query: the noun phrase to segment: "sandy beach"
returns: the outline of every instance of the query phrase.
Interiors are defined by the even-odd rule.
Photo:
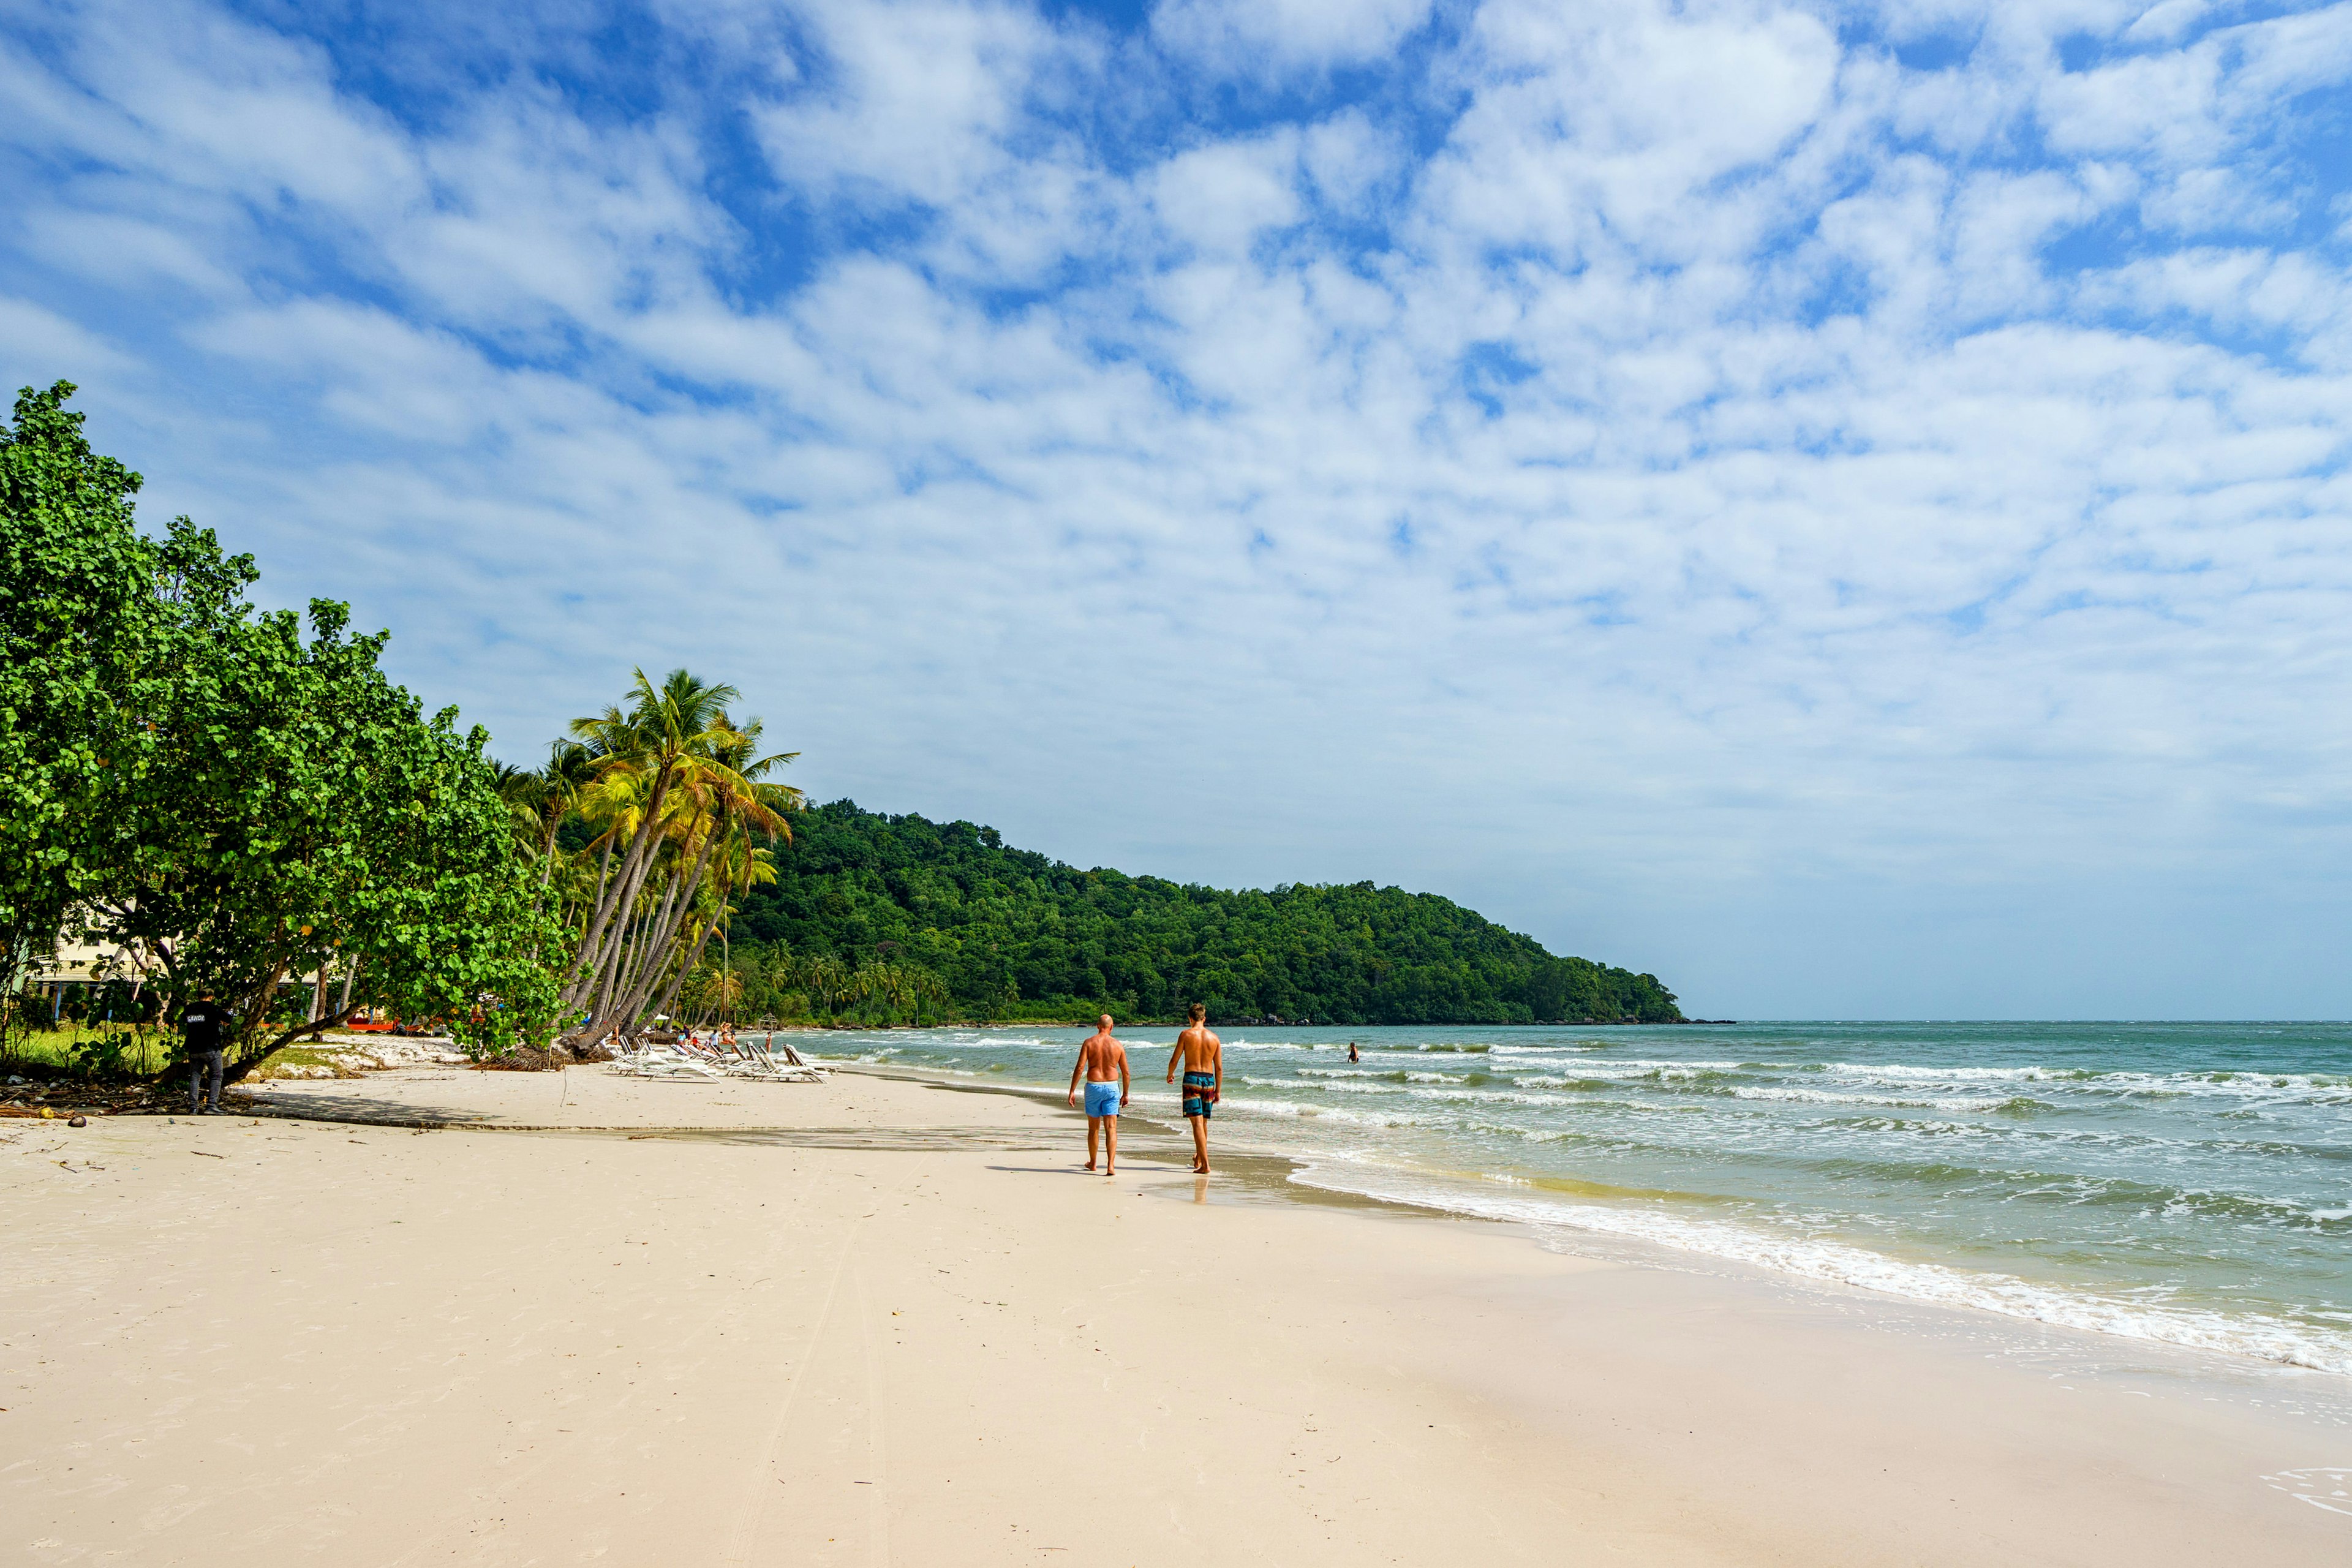
[[[0,1123],[0,1483],[19,1560],[43,1563],[2344,1563],[2352,1551],[2352,1399],[2344,1380],[1658,1258],[1565,1256],[1516,1228],[1342,1202],[1286,1184],[1280,1158],[1231,1156],[1214,1181],[1195,1181],[1172,1130],[1130,1122],[1117,1180],[1079,1173],[1084,1122],[1037,1100],[857,1074],[816,1086],[638,1082],[598,1068],[526,1075],[422,1066],[356,1079],[266,1085],[257,1116]]]

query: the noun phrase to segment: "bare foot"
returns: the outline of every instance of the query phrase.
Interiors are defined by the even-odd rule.
[[[1082,1168],[1087,1173],[1091,1173],[1095,1171],[1096,1165],[1094,1162],[1090,1161]]]
[[[1107,1165],[1105,1168],[1104,1173],[1108,1176],[1115,1174],[1114,1169]]]

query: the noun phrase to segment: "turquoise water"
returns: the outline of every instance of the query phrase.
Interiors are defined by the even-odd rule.
[[[1217,1128],[1234,1141],[1300,1155],[1310,1184],[1528,1221],[1562,1236],[1620,1236],[1905,1296],[2352,1373],[2352,1026],[2337,1024],[1790,1024],[1727,1026],[1239,1028],[1225,1031],[1228,1084]],[[819,1054],[1003,1083],[1060,1087],[1084,1031],[1011,1028],[824,1036]],[[1171,1028],[1125,1031],[1137,1071],[1137,1112],[1174,1119],[1175,1101],[1162,1079]]]

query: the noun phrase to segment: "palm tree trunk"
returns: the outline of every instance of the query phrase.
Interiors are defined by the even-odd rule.
[[[721,887],[719,897],[719,907],[710,922],[706,924],[696,941],[693,951],[679,967],[661,1005],[663,1011],[672,1005],[683,984],[698,963],[714,927],[721,930],[723,942],[728,887]],[[719,818],[707,837],[702,856],[698,858],[696,873],[698,885],[709,858],[710,852],[723,837],[731,837],[732,826],[729,813],[722,809]]]
[[[618,917],[610,921],[610,939],[605,944],[609,951],[598,953],[591,969],[614,963],[623,951],[630,922],[626,912],[635,909],[646,880],[658,855],[658,848],[639,858],[634,846],[629,859],[625,859],[613,893],[619,896],[615,910]]]
[[[599,972],[594,1007],[595,1021],[601,1025],[613,1018],[617,1000],[634,966],[635,955],[642,943],[646,917],[635,914],[617,931],[609,955]]]
[[[704,926],[692,949],[673,977],[660,1005],[665,1011],[673,1005],[683,985],[685,980],[698,964],[712,930],[719,926],[721,917],[714,916],[713,921]],[[721,995],[725,994],[723,983]]]
[[[716,831],[706,833],[703,845],[690,871],[679,886],[683,892],[673,914],[667,910],[666,926],[654,950],[657,953],[667,953],[677,938],[679,930],[691,908],[718,836]],[[634,1008],[641,1008],[648,999],[654,984],[658,982],[663,970],[656,965],[642,990],[634,990],[630,997]]]
[[[653,921],[649,914],[632,927],[632,933],[617,954],[604,995],[604,1015],[625,1028],[636,1021],[635,1012],[624,1012],[622,1001],[633,985],[638,969],[641,965]]]
[[[628,907],[650,861],[649,847],[657,841],[660,815],[674,774],[674,764],[665,763],[645,806],[641,822],[624,859],[616,885],[604,890],[581,949],[566,974],[567,983],[584,967],[592,968],[602,956],[607,931],[618,910]]]
[[[583,910],[583,936],[584,941],[586,918],[596,903],[601,901],[609,880],[611,869],[612,846],[608,838],[600,849],[598,877],[595,892],[588,907]]]
[[[646,965],[655,961],[654,956],[660,950],[655,937],[667,924],[678,893],[677,874],[674,866],[662,900],[646,917],[635,943],[627,950],[625,962],[617,972],[614,995],[621,1000],[615,1006],[625,1021],[633,1022],[642,1009],[627,1005],[627,1001],[635,992]]]

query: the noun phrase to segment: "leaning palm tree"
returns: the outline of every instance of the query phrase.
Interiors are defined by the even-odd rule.
[[[748,842],[751,832],[790,840],[785,814],[805,804],[800,790],[763,781],[763,775],[793,760],[798,753],[759,756],[762,723],[755,719],[714,738],[686,762],[677,799],[691,802],[701,813],[688,831],[700,838],[692,864],[674,886],[681,897],[656,942],[656,952],[667,956],[672,942],[682,938],[715,852],[725,850],[724,871],[715,884],[715,910],[707,914],[688,950],[680,951],[667,994],[674,999],[677,982],[692,970],[713,930],[723,924],[730,911],[726,897],[766,858]],[[642,1010],[661,981],[659,966],[640,972],[645,983],[625,993],[616,1015],[625,1021]]]
[[[683,772],[700,751],[732,730],[725,724],[725,706],[739,694],[731,686],[705,683],[684,669],[673,670],[656,689],[638,668],[630,708],[573,721],[572,732],[592,752],[596,773],[629,775],[638,808],[617,867],[610,861],[610,841],[596,904],[565,977],[567,1004],[577,1005],[608,985],[627,924],[615,919],[625,910],[634,909],[672,821],[665,810]]]
[[[592,845],[598,857],[595,892],[583,919],[580,946],[566,974],[565,1001],[586,1011],[582,1027],[593,1037],[613,1026],[629,1030],[658,992],[666,1012],[714,929],[725,925],[728,893],[761,858],[749,845],[749,834],[790,837],[784,815],[803,805],[801,793],[763,777],[796,754],[761,755],[759,721],[735,725],[725,710],[733,689],[706,684],[681,669],[656,689],[639,671],[633,704],[574,722],[587,779],[576,792],[581,812],[602,829]],[[714,886],[705,886],[715,863],[723,868]]]
[[[736,909],[727,901],[732,894],[761,885],[772,885],[776,879],[772,853],[751,843],[750,832],[739,825],[709,869],[707,884],[711,895],[709,908],[700,912],[692,948],[684,954],[667,992],[656,1010],[668,1012],[688,975],[695,972],[712,933],[718,934],[726,948],[729,922]]]

